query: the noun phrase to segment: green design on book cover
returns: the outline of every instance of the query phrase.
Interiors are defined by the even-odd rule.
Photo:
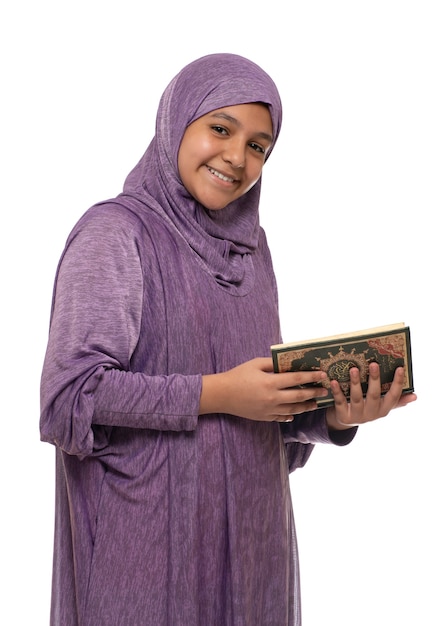
[[[362,389],[366,393],[370,362],[376,362],[380,365],[381,383],[381,390],[382,394],[386,393],[390,387],[397,367],[406,365],[405,372],[406,377],[404,386],[407,391],[413,390],[411,370],[408,366],[411,362],[408,328],[379,336],[357,337],[318,344],[304,345],[297,347],[288,346],[281,348],[277,347],[275,352],[276,372],[322,370],[326,372],[328,379],[322,383],[330,392],[329,380],[336,379],[348,399],[350,391],[349,372],[352,367],[357,367],[359,371]],[[318,404],[333,403],[331,392],[325,399],[318,399]]]

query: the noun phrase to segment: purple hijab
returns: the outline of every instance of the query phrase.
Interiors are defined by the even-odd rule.
[[[207,271],[213,275],[218,283],[235,294],[242,295],[250,289],[252,282],[252,266],[250,253],[257,248],[259,237],[259,203],[261,183],[260,179],[246,194],[219,211],[208,211],[188,193],[180,180],[177,163],[178,151],[186,127],[201,116],[222,107],[255,102],[265,103],[269,107],[273,128],[273,147],[280,132],[282,113],[281,100],[276,86],[268,74],[252,61],[234,54],[224,53],[205,56],[184,67],[170,83],[161,97],[156,120],[156,134],[142,158],[126,179],[123,192],[118,199],[120,204],[133,206],[135,200],[161,215],[177,230],[195,252]]]

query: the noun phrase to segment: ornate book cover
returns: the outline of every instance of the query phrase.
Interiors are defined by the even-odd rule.
[[[414,392],[410,332],[409,327],[402,324],[394,324],[345,334],[305,341],[273,345],[271,349],[275,372],[322,370],[327,373],[327,380],[322,383],[329,391],[328,397],[316,399],[319,407],[333,406],[334,401],[329,388],[329,380],[337,379],[348,400],[350,396],[349,371],[351,367],[358,367],[360,374],[363,396],[367,393],[368,369],[369,363],[373,361],[379,363],[381,376],[381,391],[383,396],[390,387],[396,367],[403,366],[405,370],[405,380],[403,393]]]

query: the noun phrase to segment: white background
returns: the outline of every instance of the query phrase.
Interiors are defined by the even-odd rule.
[[[301,560],[304,626],[445,625],[444,452],[444,235],[446,142],[445,45],[446,24],[440,0],[332,0],[213,2],[64,1],[26,0],[1,9],[1,239],[2,303],[1,576],[0,622],[6,626],[40,626],[48,623],[53,527],[53,448],[39,441],[39,378],[46,343],[52,285],[56,264],[70,228],[92,203],[115,195],[152,138],[157,101],[168,81],[188,62],[207,53],[227,51],[246,55],[270,72],[282,93],[284,109],[283,134],[264,172],[261,215],[270,240],[279,285],[284,339],[289,341],[401,321],[411,325],[417,402],[377,423],[362,427],[354,443],[347,448],[317,447],[306,468],[291,476]]]

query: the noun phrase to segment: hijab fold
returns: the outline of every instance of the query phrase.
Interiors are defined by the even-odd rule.
[[[207,210],[190,195],[183,185],[179,176],[177,161],[180,144],[186,127],[200,117],[214,110],[228,106],[257,102],[265,103],[269,107],[273,128],[273,146],[280,131],[282,111],[279,93],[274,83],[267,73],[250,60],[234,54],[224,53],[207,55],[189,64],[175,76],[162,95],[157,114],[155,136],[139,162],[125,180],[123,191],[115,200],[130,209],[154,210],[180,234],[197,256],[198,260],[220,285],[235,295],[242,295],[250,290],[253,282],[253,268],[251,256],[257,247],[259,239],[259,206],[261,179],[244,195],[224,208],[216,211]]]

